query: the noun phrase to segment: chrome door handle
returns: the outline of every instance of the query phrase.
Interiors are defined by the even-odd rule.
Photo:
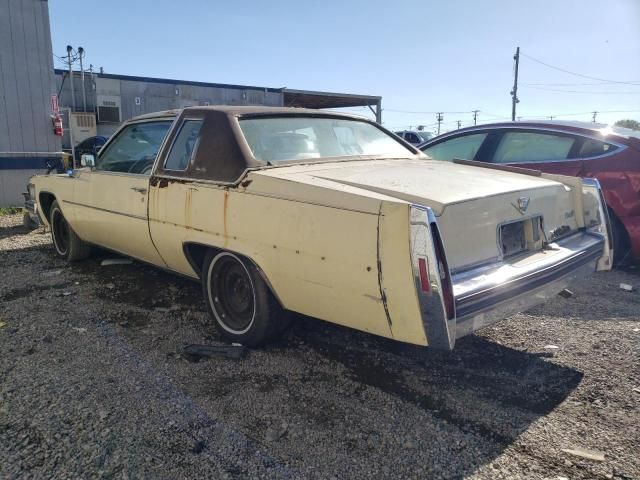
[[[142,194],[146,194],[147,192],[147,188],[139,187],[131,187],[131,189],[137,192]]]

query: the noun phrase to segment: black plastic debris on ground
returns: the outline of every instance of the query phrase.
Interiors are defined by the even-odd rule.
[[[184,358],[191,362],[198,362],[202,359],[207,359],[213,357],[222,357],[230,359],[240,359],[247,355],[247,348],[241,345],[204,345],[192,344],[184,347],[181,353]]]

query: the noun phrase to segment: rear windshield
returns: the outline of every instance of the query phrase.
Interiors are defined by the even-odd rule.
[[[258,118],[240,119],[239,123],[246,140],[256,159],[268,162],[274,162],[349,156],[374,156],[405,157],[414,153],[390,135],[369,123],[360,121],[317,117],[271,117],[267,118]]]

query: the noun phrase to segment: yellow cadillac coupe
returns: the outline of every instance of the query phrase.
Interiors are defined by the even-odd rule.
[[[400,341],[452,350],[456,339],[551,297],[581,278],[611,267],[609,224],[597,181],[463,161],[434,161],[380,125],[356,116],[305,109],[213,106],[154,113],[127,121],[96,155],[82,155],[82,167],[62,175],[34,176],[29,185],[31,205],[51,230],[56,254],[72,262],[88,257],[93,244],[201,281],[205,303],[217,328],[229,340],[255,347],[279,335],[286,324],[284,311],[292,311]]]

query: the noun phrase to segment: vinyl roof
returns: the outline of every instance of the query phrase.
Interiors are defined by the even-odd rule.
[[[156,118],[173,117],[177,116],[183,111],[209,111],[222,112],[228,115],[234,116],[247,115],[297,115],[295,114],[329,117],[336,116],[361,120],[368,120],[364,117],[340,112],[322,111],[310,108],[276,107],[256,106],[212,105],[214,106],[195,106],[182,109],[167,110],[145,114],[132,118],[132,120],[151,119]]]

